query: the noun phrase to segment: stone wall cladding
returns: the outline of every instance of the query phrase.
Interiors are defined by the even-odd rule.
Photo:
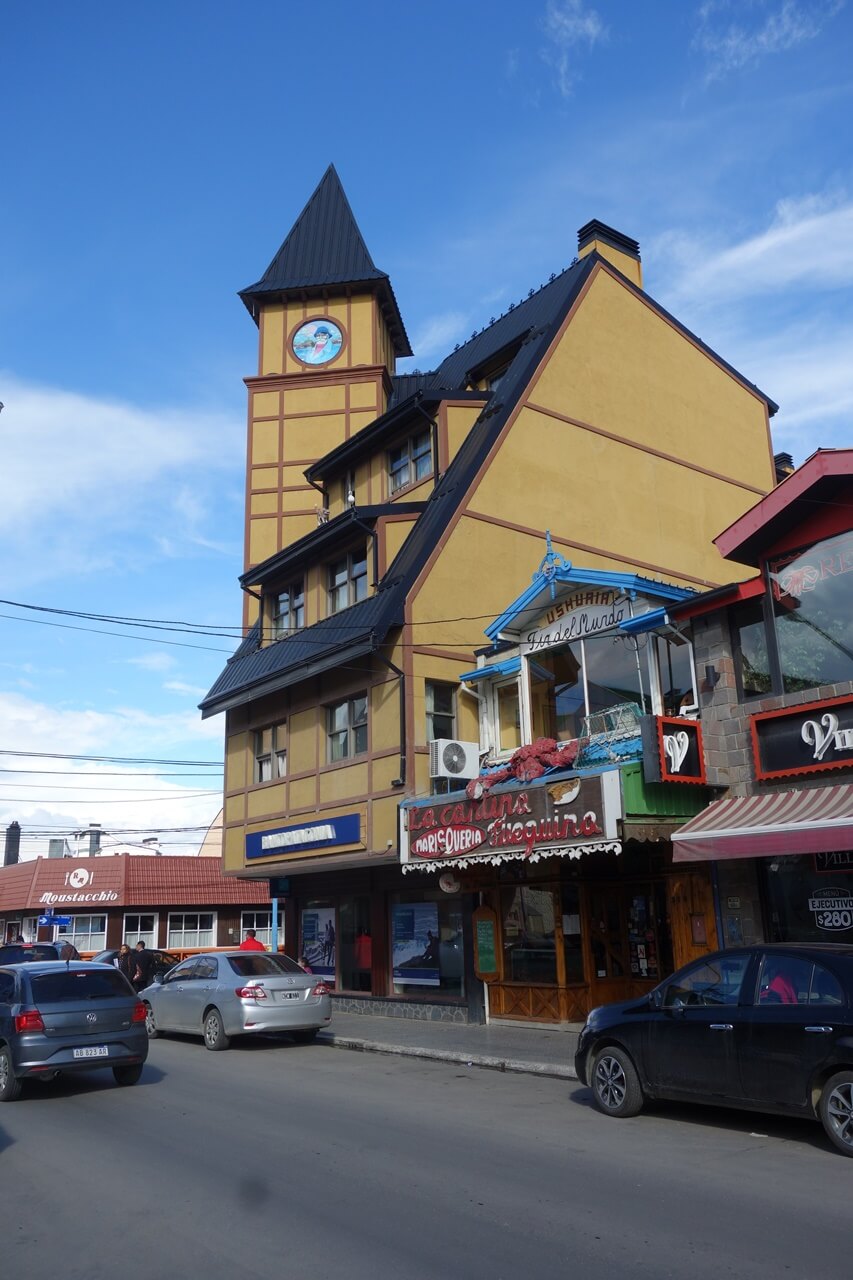
[[[349,997],[332,993],[333,1016],[335,1010],[347,1013],[413,1020],[450,1023],[467,1025],[470,1021],[468,1010],[466,1006],[436,1004],[425,1002],[394,999]]]
[[[709,786],[727,789],[730,795],[766,794],[768,790],[802,789],[827,785],[827,776],[795,777],[758,784],[755,779],[749,717],[759,711],[771,711],[853,694],[853,681],[828,685],[784,695],[773,695],[739,704],[732,643],[727,619],[722,614],[693,620],[694,657],[699,684],[700,714],[705,748],[706,770]],[[705,676],[707,666],[713,666],[720,679],[712,686]]]

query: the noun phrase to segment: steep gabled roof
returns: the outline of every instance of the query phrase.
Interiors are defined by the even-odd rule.
[[[261,279],[239,293],[253,318],[257,318],[257,302],[294,293],[309,294],[330,286],[363,286],[378,294],[398,356],[408,356],[412,353],[388,275],[376,267],[360,231],[334,166],[330,165]]]

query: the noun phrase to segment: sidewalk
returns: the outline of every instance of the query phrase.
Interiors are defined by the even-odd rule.
[[[430,1021],[334,1012],[331,1026],[318,1034],[317,1043],[333,1047],[366,1052],[386,1053],[446,1062],[487,1069],[570,1079],[577,1079],[573,1062],[580,1027],[573,1025],[569,1027],[517,1026],[504,1023],[483,1026],[450,1024]]]

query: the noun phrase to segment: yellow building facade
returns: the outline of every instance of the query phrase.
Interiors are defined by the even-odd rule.
[[[595,221],[582,228],[574,265],[455,350],[430,374],[396,374],[396,360],[411,353],[390,281],[372,263],[334,169],[329,169],[262,279],[241,295],[258,327],[258,371],[246,379],[249,397],[243,593],[247,637],[201,706],[205,715],[225,712],[224,870],[233,875],[269,879],[284,905],[288,951],[312,950],[316,966],[355,1007],[428,999],[454,1016],[479,1016],[476,983],[466,945],[477,895],[460,891],[441,945],[459,950],[458,974],[439,992],[395,979],[395,921],[421,912],[419,902],[452,902],[434,880],[417,888],[400,876],[398,837],[400,802],[431,793],[430,742],[479,742],[479,703],[458,681],[483,647],[485,625],[527,586],[547,539],[566,561],[699,591],[732,579],[711,539],[774,486],[768,418],[774,404],[644,293],[637,243]]]

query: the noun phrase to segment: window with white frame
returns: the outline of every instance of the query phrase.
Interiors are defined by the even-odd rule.
[[[494,693],[495,744],[498,752],[511,752],[517,750],[522,744],[519,681],[515,679],[496,685]]]
[[[300,580],[292,583],[273,597],[272,612],[272,638],[276,640],[284,637],[304,627],[305,619],[304,582]]]
[[[277,780],[286,776],[286,721],[254,731],[254,757],[253,780],[256,784]]]
[[[210,947],[215,945],[215,929],[216,917],[215,913],[182,912],[184,913],[170,913],[168,917],[168,948],[173,949]]]
[[[134,947],[138,941],[143,941],[147,947],[152,948],[157,946],[157,928],[158,918],[156,914],[150,913],[126,913],[123,919],[123,941]]]
[[[328,743],[327,758],[330,763],[345,759],[366,752],[368,743],[367,722],[367,695],[363,693],[327,706],[327,737]]]
[[[259,910],[243,910],[241,918],[241,936],[245,936],[249,930],[254,930],[257,940],[268,947],[272,947],[271,918],[271,912]]]
[[[366,543],[328,565],[328,598],[330,615],[336,614],[347,607],[367,598],[367,554]]]
[[[425,685],[426,729],[427,742],[439,739],[451,739],[455,737],[455,686],[450,683],[426,680]]]
[[[59,927],[58,934],[59,938],[69,941],[80,951],[99,951],[104,949],[106,945],[106,915],[71,916],[71,921],[69,925]]]
[[[433,470],[431,431],[428,427],[426,430],[410,437],[388,452],[389,494],[393,494],[406,486],[416,483],[431,474]]]

